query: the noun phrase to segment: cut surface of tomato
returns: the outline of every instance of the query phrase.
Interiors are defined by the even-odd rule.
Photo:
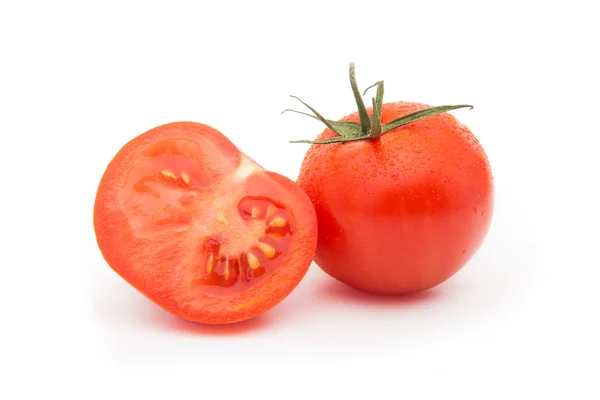
[[[224,135],[210,127],[199,123],[182,122],[159,126],[137,137],[124,146],[109,164],[99,185],[94,211],[94,224],[98,245],[107,263],[123,278],[147,297],[165,309],[183,318],[203,323],[231,323],[254,317],[271,308],[285,298],[297,285],[305,274],[315,254],[317,236],[316,213],[308,197],[294,182],[283,176],[265,170],[235,147]]]

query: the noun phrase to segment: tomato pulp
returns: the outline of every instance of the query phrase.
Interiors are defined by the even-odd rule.
[[[292,181],[285,177],[265,170],[243,153],[220,132],[206,125],[190,122],[178,122],[157,127],[135,138],[124,146],[109,163],[99,185],[94,210],[94,226],[98,245],[109,266],[130,284],[151,300],[168,311],[185,319],[214,324],[235,322],[251,318],[275,306],[295,288],[307,271],[316,251],[317,226],[314,208],[306,194]]]
[[[454,275],[475,253],[482,243],[490,225],[493,207],[493,182],[490,165],[481,145],[469,129],[448,113],[442,113],[390,130],[377,138],[340,143],[312,144],[304,159],[297,182],[306,191],[316,208],[319,227],[318,245],[315,262],[329,275],[359,290],[376,294],[403,294],[421,291],[436,286]],[[382,124],[430,107],[422,104],[397,102],[383,104],[381,115]],[[317,140],[332,138],[338,135],[328,128],[319,135]],[[340,120],[346,122],[359,122],[359,114],[355,112]],[[372,117],[372,108],[367,113]]]

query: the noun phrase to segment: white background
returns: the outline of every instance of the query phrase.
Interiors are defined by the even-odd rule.
[[[600,331],[598,327],[598,173],[598,27],[591,1],[409,2],[364,1],[240,2],[217,1],[121,2],[0,1],[0,134],[2,139],[1,252],[1,285],[0,398],[134,399],[291,398],[530,398],[556,393],[561,398],[600,398],[597,385]],[[349,61],[355,61],[360,87],[385,79],[386,101],[407,100],[437,105],[471,103],[476,109],[452,112],[475,132],[489,155],[496,181],[496,209],[490,234],[474,259],[449,281],[427,293],[407,299],[377,299],[346,289],[313,266],[299,287],[284,302],[260,318],[232,326],[208,327],[182,321],[155,307],[112,272],[97,249],[91,220],[96,187],[107,163],[124,143],[150,128],[173,121],[193,120],[214,126],[265,167],[295,179],[307,145],[287,144],[288,140],[315,137],[323,127],[311,119],[279,111],[298,105],[287,95],[296,94],[333,119],[355,110],[346,74]]]

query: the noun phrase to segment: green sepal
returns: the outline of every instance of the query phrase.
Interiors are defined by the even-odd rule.
[[[462,108],[468,108],[472,109],[475,108],[471,105],[457,105],[453,106],[441,106],[433,107],[410,114],[399,118],[383,125],[382,130],[382,134],[388,131],[407,124],[438,114],[448,111],[457,109]]]
[[[382,131],[381,119],[382,115],[382,108],[383,102],[384,86],[383,81],[380,81],[375,84],[377,87],[376,97],[372,99],[373,108],[372,113],[371,128],[369,132],[369,138],[373,139],[380,136],[383,132]]]
[[[363,97],[370,88],[377,87],[376,97],[372,99],[372,117],[370,118],[359,91],[355,76],[355,68],[354,63],[350,63],[350,81],[353,93],[356,101],[360,123],[345,121],[335,121],[326,119],[314,109],[296,96],[291,96],[299,101],[313,112],[314,115],[299,111],[287,109],[282,112],[293,112],[308,116],[321,121],[338,136],[322,140],[301,140],[289,141],[293,143],[326,144],[378,138],[384,133],[396,128],[421,120],[434,115],[457,109],[464,108],[474,109],[473,105],[449,105],[432,107],[401,117],[382,125],[381,123],[383,103],[384,87],[383,81],[379,81],[369,87],[364,91]]]
[[[312,111],[316,118],[325,124],[329,129],[334,130],[333,126],[319,113],[313,108],[309,105],[296,96],[292,95],[289,96],[296,99],[299,101],[305,106]]]
[[[370,86],[365,89],[363,93],[363,96],[366,95],[366,94],[370,89],[375,87],[379,85],[379,84],[383,84],[383,81],[379,81]]]
[[[289,141],[289,143],[297,143],[320,144],[326,144],[340,142],[348,142],[369,139],[369,137],[367,136],[363,136],[352,138],[346,138],[339,136],[335,137],[321,140],[299,140]]]
[[[326,120],[328,124],[332,127],[334,132],[340,136],[346,138],[357,138],[362,136],[361,127],[359,123],[347,121],[341,121]],[[319,120],[321,119],[314,115],[303,112],[291,109],[285,109],[282,113],[288,112],[292,112],[300,114],[305,115],[314,119]]]

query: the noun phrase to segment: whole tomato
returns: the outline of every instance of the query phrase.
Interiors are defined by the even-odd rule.
[[[366,108],[357,89],[353,64],[350,64],[350,80],[359,110],[338,121],[327,120],[305,103],[314,113],[311,117],[321,120],[328,126],[314,141],[295,141],[312,143],[303,161],[297,183],[308,195],[316,209],[319,231],[315,262],[328,274],[352,287],[369,293],[390,295],[416,292],[431,288],[447,280],[466,264],[482,244],[491,223],[493,204],[493,178],[489,162],[483,148],[470,130],[447,112],[468,105],[432,107],[420,103],[398,102],[383,104],[383,82],[376,82],[377,95],[371,108]]]

